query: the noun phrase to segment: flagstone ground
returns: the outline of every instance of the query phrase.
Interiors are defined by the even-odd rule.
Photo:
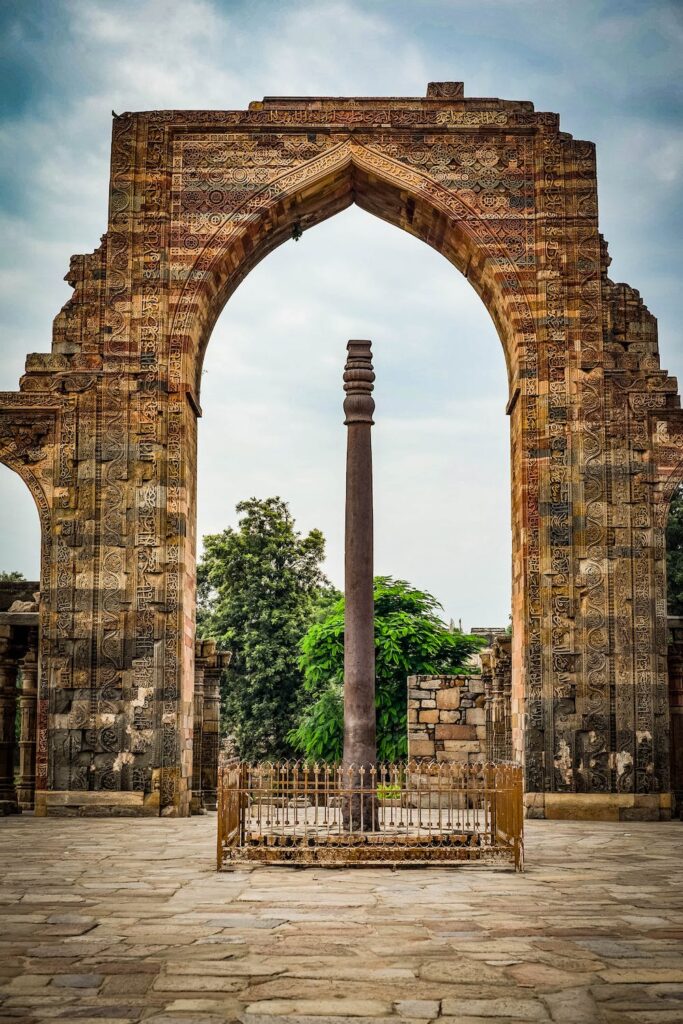
[[[51,1021],[181,1024],[240,1021],[249,1024],[385,1021],[475,1024],[550,1021],[566,1024],[668,1024],[683,1021],[683,826],[680,822],[623,824],[531,821],[526,824],[526,874],[479,866],[403,870],[243,868],[218,875],[214,870],[215,815],[189,819],[106,820],[9,818],[0,821],[0,1018],[28,1024]]]

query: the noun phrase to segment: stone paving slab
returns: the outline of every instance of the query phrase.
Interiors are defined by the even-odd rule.
[[[683,827],[679,822],[627,824],[529,821],[526,832],[526,874],[479,865],[406,869],[302,869],[243,867],[217,875],[214,869],[215,815],[191,819],[37,819],[28,816],[0,819],[0,1019],[20,1024],[108,1024],[342,1024],[431,1024],[683,1024]]]

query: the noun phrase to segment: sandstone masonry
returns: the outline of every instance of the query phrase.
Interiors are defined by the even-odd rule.
[[[417,676],[408,677],[408,759],[424,758],[439,761],[456,761],[472,763],[486,759],[486,722],[484,684],[481,675]]]

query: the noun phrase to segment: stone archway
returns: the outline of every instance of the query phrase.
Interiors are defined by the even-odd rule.
[[[7,412],[42,408],[55,426],[49,447],[52,607],[47,628],[49,670],[48,773],[39,807],[48,811],[61,803],[143,813],[187,813],[190,807],[194,640],[195,450],[201,361],[213,325],[230,293],[258,261],[287,239],[354,202],[439,249],[473,283],[496,324],[508,365],[513,479],[513,754],[524,762],[529,813],[548,816],[657,817],[669,813],[668,715],[660,638],[664,635],[653,470],[658,433],[648,430],[650,409],[667,425],[677,385],[660,370],[654,320],[631,289],[609,281],[607,250],[598,232],[594,147],[560,132],[558,115],[536,112],[531,103],[464,98],[461,83],[434,83],[425,99],[267,99],[241,111],[126,113],[113,121],[109,228],[95,254],[73,258],[68,277],[75,295],[55,320],[52,354],[30,356],[20,392],[0,395],[4,444],[15,435]]]

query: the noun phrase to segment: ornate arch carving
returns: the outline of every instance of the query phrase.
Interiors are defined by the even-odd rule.
[[[529,341],[536,332],[532,312],[533,293],[527,289],[523,274],[533,260],[533,225],[531,219],[514,218],[514,228],[527,234],[526,241],[492,219],[487,222],[471,202],[452,193],[421,166],[407,166],[371,145],[349,137],[292,170],[286,170],[238,205],[203,239],[172,310],[171,363],[182,350],[187,367],[182,376],[197,389],[204,352],[215,321],[237,285],[266,254],[291,237],[292,225],[309,228],[354,202],[415,235],[442,253],[465,275],[483,300],[500,335],[511,383],[516,373],[517,345],[523,336]],[[376,198],[387,189],[400,197],[401,205],[393,209]],[[361,195],[355,185],[359,174],[373,177]],[[416,203],[421,203],[423,218],[415,218]],[[327,188],[330,194],[328,202],[319,203]],[[434,221],[443,218],[437,230]]]

